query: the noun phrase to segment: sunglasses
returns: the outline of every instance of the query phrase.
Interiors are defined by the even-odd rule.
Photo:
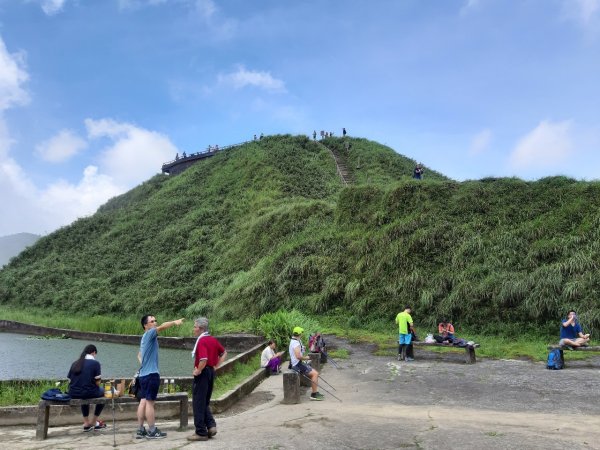
[[[158,321],[154,320],[150,320],[149,323],[155,323]]]

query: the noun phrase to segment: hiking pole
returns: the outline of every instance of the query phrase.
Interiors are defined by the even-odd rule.
[[[340,402],[342,402],[342,400],[340,399],[332,393],[323,387],[321,385],[321,389],[327,393]],[[308,380],[312,383],[313,382],[312,379],[303,373],[296,371],[299,375],[303,376],[304,378]]]
[[[111,384],[112,410],[113,431],[113,448],[116,447],[116,438],[115,417],[115,398],[114,379]]]
[[[320,350],[327,359],[327,361],[332,363],[335,368],[340,369],[342,369],[341,368],[335,360],[331,357],[328,354],[325,350]]]
[[[334,390],[336,390],[333,386],[321,377],[321,375],[318,375],[318,378],[329,386]]]
[[[318,378],[322,380],[322,381],[328,385],[333,389],[336,390],[333,386],[324,379],[320,376],[322,375],[318,375]],[[310,361],[309,360],[308,365],[310,365]]]

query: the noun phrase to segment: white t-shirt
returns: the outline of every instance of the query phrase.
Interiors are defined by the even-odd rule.
[[[275,354],[274,350],[269,346],[267,346],[263,351],[261,355],[261,366],[262,368],[266,367],[270,360]]]
[[[296,357],[294,349],[298,347],[300,347],[300,353],[303,354],[304,352],[304,347],[299,339],[293,338],[290,340],[289,350],[291,365],[294,366],[300,362]]]

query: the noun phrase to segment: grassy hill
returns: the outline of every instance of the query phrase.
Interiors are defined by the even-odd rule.
[[[427,168],[424,181],[411,180],[414,162],[381,145],[362,139],[352,139],[347,165],[354,170],[356,184],[343,189],[330,153],[305,137],[271,136],[201,161],[177,177],[157,176],[102,206],[94,216],[80,220],[39,240],[0,272],[0,304],[45,307],[66,311],[87,311],[91,314],[153,311],[215,315],[225,319],[255,316],[282,308],[295,308],[310,313],[328,313],[351,317],[351,324],[381,319],[389,322],[405,304],[412,304],[419,324],[433,324],[443,315],[462,325],[494,332],[512,333],[524,326],[553,330],[567,308],[576,307],[586,328],[600,326],[600,312],[597,307],[600,285],[596,277],[600,246],[600,184],[555,177],[527,183],[517,179],[489,179],[457,183]],[[324,143],[343,152],[344,140],[330,137]]]

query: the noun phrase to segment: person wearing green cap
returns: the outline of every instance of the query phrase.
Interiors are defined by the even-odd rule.
[[[324,400],[324,396],[318,392],[318,379],[319,373],[314,369],[303,362],[310,359],[310,357],[304,355],[305,348],[301,341],[301,336],[304,330],[304,329],[298,326],[293,329],[292,337],[289,346],[289,351],[292,370],[296,371],[301,375],[311,379],[311,400],[320,401]]]

